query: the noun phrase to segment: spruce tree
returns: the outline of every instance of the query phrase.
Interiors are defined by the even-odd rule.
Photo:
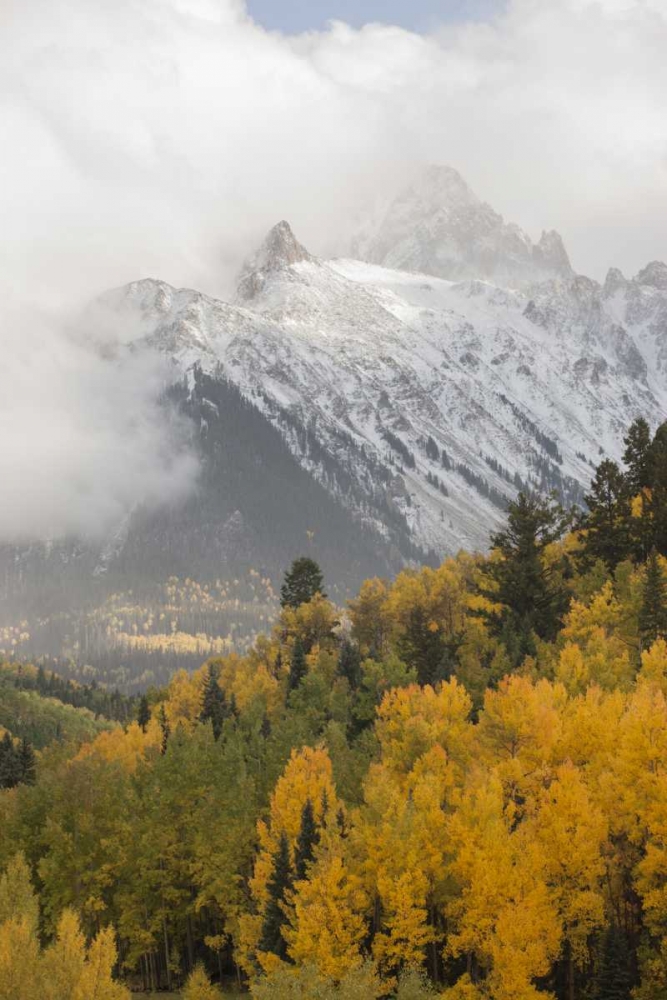
[[[164,757],[166,753],[171,732],[168,720],[165,711],[164,704],[162,704],[158,718],[162,734],[161,745],[161,753]]]
[[[259,949],[265,952],[270,952],[285,960],[287,956],[286,942],[282,934],[282,930],[286,922],[286,918],[283,907],[286,899],[286,895],[293,883],[293,874],[290,859],[290,851],[287,836],[283,831],[280,838],[278,849],[273,859],[273,870],[267,884],[268,899],[264,913]]]
[[[358,647],[352,643],[349,639],[344,638],[341,644],[338,661],[338,672],[342,677],[346,678],[352,690],[356,690],[361,685],[361,659]]]
[[[571,519],[557,503],[521,492],[515,501],[509,503],[506,529],[492,536],[491,543],[501,558],[490,562],[487,571],[497,588],[489,591],[487,596],[504,607],[501,612],[489,615],[492,631],[504,641],[510,656],[517,666],[527,655],[533,655],[535,651],[534,637],[550,641],[555,638],[568,604],[568,594],[558,575],[558,567],[547,567],[543,559],[544,549],[562,536]]]
[[[589,492],[584,498],[589,511],[584,519],[583,526],[585,530],[584,543],[584,552],[589,564],[601,559],[611,572],[631,554],[631,510],[626,481],[617,463],[606,459],[598,467]]]
[[[9,733],[6,730],[0,743],[0,788],[5,789],[15,788],[21,782],[21,767],[19,754]]]
[[[217,742],[222,732],[223,724],[229,713],[225,696],[218,682],[218,672],[212,663],[208,665],[208,674],[204,690],[200,718],[201,723],[211,721],[214,738]]]
[[[627,471],[625,477],[628,490],[631,496],[636,496],[644,489],[651,485],[651,457],[652,445],[649,425],[644,418],[637,418],[630,427],[624,440],[625,448],[623,459]]]
[[[307,663],[304,648],[301,641],[298,637],[294,643],[291,656],[288,683],[288,691],[291,692],[297,688],[307,673]]]
[[[308,865],[313,861],[315,848],[319,840],[319,833],[315,818],[312,800],[308,798],[302,809],[300,831],[296,842],[294,868],[296,880],[302,880],[306,878]]]
[[[140,699],[137,714],[137,721],[143,732],[145,733],[151,718],[151,710],[146,695],[142,695]]]
[[[603,937],[600,954],[598,971],[593,995],[595,1000],[630,1000],[633,983],[633,979],[630,969],[630,957],[627,938],[623,930],[613,925],[608,928]]]
[[[639,616],[639,629],[643,648],[648,648],[659,638],[667,638],[667,582],[664,577],[656,549],[651,552],[646,568],[646,576],[643,589],[641,606]]]
[[[33,747],[27,739],[23,738],[19,747],[18,754],[19,766],[21,775],[20,779],[21,783],[31,785],[35,783],[36,777],[36,762]]]
[[[281,607],[298,608],[301,604],[309,602],[319,593],[322,597],[326,597],[323,586],[323,578],[320,568],[316,562],[308,557],[302,557],[295,560],[286,574],[281,590]]]
[[[661,555],[667,556],[667,423],[663,423],[657,430],[651,446],[651,464],[650,487],[651,492],[650,511],[652,534],[651,543]]]

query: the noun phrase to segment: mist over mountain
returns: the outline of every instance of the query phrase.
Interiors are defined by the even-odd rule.
[[[653,261],[631,279],[612,268],[603,284],[574,273],[560,236],[547,233],[536,243],[475,196],[461,176],[448,167],[429,167],[401,192],[372,226],[350,238],[359,258],[319,259],[301,243],[286,220],[278,223],[240,268],[235,297],[230,302],[147,278],[105,293],[85,311],[99,358],[134,384],[145,370],[146,358],[159,359],[164,428],[177,421],[194,474],[181,494],[169,487],[162,503],[141,502],[96,538],[70,531],[24,546],[6,544],[0,552],[0,593],[6,618],[99,603],[116,593],[150,594],[170,577],[210,581],[243,577],[251,570],[275,582],[296,551],[312,551],[323,565],[334,594],[341,600],[369,575],[391,575],[413,562],[436,561],[463,548],[483,551],[517,490],[557,492],[565,504],[582,503],[595,466],[605,455],[616,458],[625,428],[641,414],[655,427],[667,414],[667,266]],[[164,438],[154,456],[167,470],[172,459]]]

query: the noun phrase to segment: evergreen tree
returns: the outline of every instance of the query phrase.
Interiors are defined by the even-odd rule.
[[[545,548],[561,537],[571,519],[556,502],[521,493],[509,505],[507,527],[492,537],[491,541],[501,558],[490,562],[487,572],[495,582],[497,589],[487,592],[489,597],[503,606],[501,613],[489,615],[492,631],[502,638],[514,663],[518,665],[527,655],[535,653],[534,637],[550,641],[555,638],[568,604],[568,595],[556,568],[546,568],[543,558]]]
[[[287,919],[283,909],[287,893],[292,886],[293,878],[288,840],[284,831],[281,835],[278,849],[273,860],[273,871],[267,884],[268,900],[265,911],[259,947],[261,951],[270,952],[285,960],[287,956],[286,942],[282,934],[282,930],[286,923]]]
[[[651,491],[650,512],[652,531],[651,543],[661,555],[667,556],[667,423],[663,423],[657,430],[651,448],[651,475],[650,487]]]
[[[288,691],[293,691],[298,687],[307,672],[307,665],[305,651],[301,641],[298,637],[294,643],[292,651],[288,681]]]
[[[19,747],[18,753],[18,757],[21,775],[20,782],[31,785],[35,783],[36,777],[36,762],[33,747],[27,739],[23,738]]]
[[[0,744],[0,788],[8,789],[16,787],[20,782],[22,777],[21,764],[19,754],[9,733],[5,732]]]
[[[137,721],[143,732],[146,732],[146,730],[151,718],[151,710],[146,695],[142,695],[140,699],[137,714]]]
[[[217,741],[222,733],[223,724],[229,713],[225,695],[218,682],[218,672],[212,663],[208,665],[208,674],[203,695],[202,706],[199,718],[201,722],[211,722],[215,741]]]
[[[302,810],[300,831],[296,843],[294,868],[296,880],[305,880],[307,873],[307,866],[313,861],[315,848],[319,840],[319,835],[311,799],[308,798]]]
[[[323,578],[320,568],[316,562],[307,556],[295,560],[286,574],[281,590],[281,607],[297,608],[304,603],[310,602],[318,593],[326,597],[323,587]]]
[[[652,445],[649,425],[644,418],[637,418],[630,427],[624,440],[625,448],[623,456],[623,461],[627,469],[625,477],[628,491],[631,496],[636,496],[644,489],[651,485],[651,459]]]
[[[633,979],[630,969],[630,957],[627,939],[625,933],[619,928],[613,925],[608,928],[603,937],[599,962],[599,967],[594,990],[594,1000],[630,1000],[633,983]]]
[[[358,648],[349,639],[345,638],[341,644],[338,661],[338,672],[341,676],[346,678],[350,686],[353,691],[357,689],[361,682],[361,659]]]
[[[162,704],[158,718],[162,734],[161,747],[161,754],[165,756],[167,749],[171,732],[168,720],[165,711],[164,704]]]
[[[625,479],[617,463],[606,459],[598,467],[589,493],[584,497],[589,510],[582,525],[585,529],[584,551],[588,561],[592,563],[599,559],[603,561],[612,573],[618,564],[629,556],[631,547],[630,503]]]
[[[648,648],[659,638],[667,638],[667,582],[664,577],[655,548],[651,553],[646,568],[646,577],[643,589],[641,610],[639,614],[639,628],[643,648]]]

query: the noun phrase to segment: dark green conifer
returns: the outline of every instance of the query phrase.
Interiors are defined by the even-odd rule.
[[[164,704],[162,704],[158,718],[162,734],[161,745],[161,753],[164,757],[166,753],[171,732],[168,720],[165,711]]]
[[[338,671],[341,676],[346,678],[352,690],[356,690],[361,685],[361,659],[358,647],[347,638],[344,638],[341,644],[338,661]]]
[[[218,682],[218,670],[211,662],[208,667],[208,674],[204,690],[200,718],[202,722],[211,722],[215,741],[221,736],[224,720],[229,714],[225,696]]]
[[[631,496],[637,496],[644,488],[651,486],[651,458],[652,444],[649,423],[643,418],[637,418],[630,427],[624,440],[625,448],[623,459],[627,471],[625,477],[628,491]]]
[[[286,895],[293,883],[293,874],[291,865],[289,843],[286,835],[283,831],[280,838],[279,846],[273,860],[273,870],[267,884],[268,899],[264,913],[262,929],[259,946],[260,951],[270,952],[285,960],[287,956],[287,945],[281,932],[286,922],[284,907]]]
[[[137,721],[143,732],[146,732],[146,730],[151,718],[151,710],[146,695],[142,695],[140,699],[137,714]]]
[[[301,640],[297,638],[294,643],[291,656],[289,676],[288,679],[288,691],[293,691],[298,687],[307,672],[307,663],[304,648]]]
[[[664,577],[656,550],[654,548],[649,557],[646,568],[646,576],[643,589],[641,606],[639,616],[639,630],[643,648],[648,648],[659,638],[667,638],[667,582]]]
[[[568,593],[558,573],[559,567],[547,567],[543,559],[544,551],[548,545],[561,538],[571,520],[558,503],[522,493],[508,505],[507,528],[491,537],[492,546],[499,552],[501,559],[491,562],[487,571],[496,584],[496,589],[488,595],[503,606],[502,613],[489,616],[492,630],[502,638],[514,663],[519,664],[526,655],[535,655],[535,636],[541,639],[551,641],[555,638],[568,604]]]
[[[7,789],[14,788],[20,783],[22,775],[19,754],[9,733],[5,732],[3,737],[0,741],[0,788]]]
[[[306,878],[308,866],[313,860],[315,848],[319,840],[319,833],[315,818],[312,800],[308,798],[302,810],[301,819],[301,824],[295,850],[295,860],[294,864],[295,876],[298,881]]]
[[[21,775],[20,779],[21,783],[31,785],[35,783],[36,777],[36,762],[33,747],[27,739],[23,737],[18,750],[18,758]]]
[[[619,563],[629,557],[631,550],[631,518],[630,497],[628,493],[626,481],[617,463],[605,459],[598,467],[589,492],[584,498],[589,511],[584,519],[583,526],[585,530],[584,549],[587,560],[591,564],[601,559],[612,573]]]
[[[307,556],[295,560],[286,574],[281,590],[281,607],[297,608],[302,604],[311,601],[318,593],[326,597],[323,586],[323,578],[320,568],[316,562]]]
[[[595,1000],[630,1000],[633,983],[633,979],[630,967],[630,955],[626,934],[619,928],[613,925],[608,928],[603,937],[601,947],[598,971],[593,995]]]

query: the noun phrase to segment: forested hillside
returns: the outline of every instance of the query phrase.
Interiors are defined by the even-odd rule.
[[[402,572],[395,580],[369,579],[344,609],[329,601],[319,567],[306,557],[296,561],[285,578],[278,621],[247,653],[212,658],[193,674],[180,670],[164,690],[153,689],[134,705],[136,721],[105,730],[69,753],[45,751],[37,757],[35,779],[0,793],[0,997],[126,998],[126,989],[186,989],[185,997],[196,1000],[241,987],[257,998],[444,998],[448,1000],[661,1000],[667,990],[667,424],[653,434],[641,419],[627,433],[623,468],[605,460],[596,472],[584,512],[563,510],[554,500],[519,494],[487,557],[463,552],[438,567]],[[100,969],[98,994],[86,992],[93,967]],[[68,969],[57,983],[49,969]]]

